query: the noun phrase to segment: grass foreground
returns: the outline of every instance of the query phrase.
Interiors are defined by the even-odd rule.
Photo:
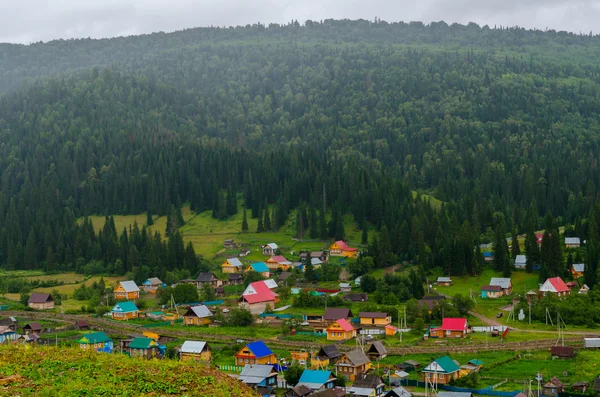
[[[142,360],[118,354],[107,354],[73,348],[37,347],[7,345],[0,347],[0,381],[11,376],[15,380],[0,388],[0,396],[81,396],[85,395],[102,396],[137,396],[141,395],[226,397],[231,396],[248,397],[257,395],[250,388],[223,373],[197,364],[168,360]]]

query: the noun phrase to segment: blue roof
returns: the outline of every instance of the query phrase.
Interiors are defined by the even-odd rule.
[[[483,253],[484,257],[489,257],[493,256],[493,253],[488,251],[487,251]]]
[[[306,383],[325,384],[331,376],[331,371],[317,370],[304,370],[299,380],[299,383]]]
[[[258,358],[266,357],[267,356],[273,354],[271,350],[261,341],[254,341],[256,342],[249,343],[247,346],[250,351]]]
[[[119,312],[134,312],[139,310],[135,304],[135,303],[128,301],[126,302],[122,302],[118,303],[113,307],[112,311]]]
[[[259,262],[251,264],[252,269],[257,272],[269,272],[269,268],[267,266],[264,262]]]

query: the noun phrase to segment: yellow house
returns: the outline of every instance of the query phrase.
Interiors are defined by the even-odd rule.
[[[116,300],[130,300],[139,298],[139,294],[140,290],[134,281],[121,281],[113,291]]]
[[[189,308],[187,312],[184,315],[184,325],[207,325],[211,323],[211,318],[213,314],[210,311],[204,304],[200,306],[196,306]]]
[[[262,341],[256,341],[246,345],[235,354],[236,365],[240,366],[244,366],[247,364],[275,364],[278,362],[277,357]]]
[[[243,269],[243,266],[241,262],[238,258],[229,258],[221,265],[223,274],[224,273],[228,273],[233,274],[238,273],[242,273]]]
[[[279,255],[277,256],[273,256],[268,259],[265,263],[269,269],[269,270],[273,271],[278,270],[286,271],[290,269],[291,267],[291,263],[293,263],[289,261],[283,256]]]
[[[326,330],[327,336],[327,340],[347,340],[356,337],[356,331],[352,325],[345,319],[339,319],[332,323]]]
[[[363,351],[357,349],[344,353],[335,365],[337,376],[343,375],[351,381],[353,381],[360,375],[367,372],[372,366],[371,360],[369,358]]]
[[[115,305],[111,311],[112,318],[115,320],[127,320],[139,317],[139,310],[136,305],[132,302],[120,302]]]
[[[180,350],[180,357],[181,361],[195,361],[210,362],[212,357],[212,350],[206,342],[202,341],[185,341]]]
[[[360,325],[375,325],[384,327],[392,323],[392,317],[384,312],[359,312]]]
[[[358,249],[347,246],[345,242],[340,240],[335,242],[330,246],[329,250],[330,256],[338,256],[349,257],[353,258],[357,256]]]

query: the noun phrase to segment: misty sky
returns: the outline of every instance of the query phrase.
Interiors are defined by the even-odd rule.
[[[308,19],[319,20],[329,18],[372,19],[376,16],[388,21],[405,21],[418,20],[426,22],[444,20],[449,23],[455,22],[464,23],[473,22],[483,25],[523,26],[529,28],[564,30],[587,33],[600,31],[600,1],[595,0],[362,0],[147,0],[0,0],[0,42],[28,43],[63,38],[93,37],[97,38],[176,30],[201,26],[225,26],[257,23],[285,23],[294,19],[303,22]]]

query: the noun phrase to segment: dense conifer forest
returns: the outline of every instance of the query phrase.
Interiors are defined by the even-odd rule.
[[[78,270],[92,262],[121,275],[144,264],[153,275],[184,268],[195,274],[205,264],[179,234],[181,204],[189,202],[193,211],[209,211],[222,220],[237,211],[236,197],[242,197],[249,217],[260,217],[262,229],[278,230],[297,209],[296,226],[313,239],[344,238],[342,215],[351,214],[361,229],[374,225],[378,232],[369,236],[366,254],[353,271],[357,275],[404,260],[416,261],[425,270],[438,266],[451,275],[477,272],[483,260],[478,244],[495,242],[496,269],[511,272],[506,236],[527,234],[528,269],[541,264],[541,277],[565,274],[557,228],[566,224],[565,234],[588,240],[586,280],[591,287],[597,279],[600,209],[595,205],[600,183],[598,164],[600,129],[600,36],[485,26],[328,20],[301,24],[192,29],[179,32],[100,40],[64,40],[26,45],[0,44],[0,265],[9,269]],[[169,216],[169,227],[161,234],[150,234],[143,224],[131,230],[116,230],[110,218],[99,234],[85,216],[144,213]],[[540,251],[532,239],[541,228],[549,234]],[[434,208],[424,194],[443,201]]]

